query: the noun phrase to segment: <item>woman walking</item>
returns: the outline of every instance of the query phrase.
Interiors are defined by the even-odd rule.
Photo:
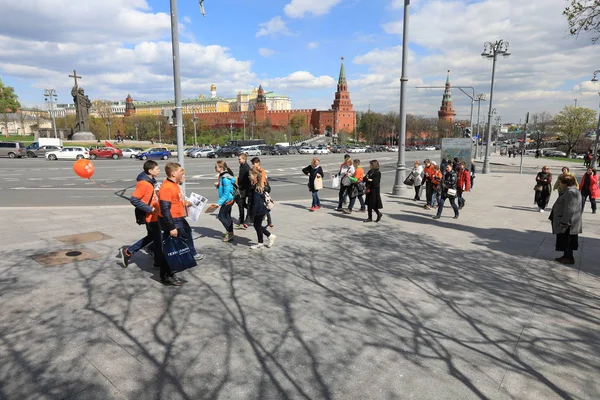
[[[567,167],[563,167],[561,171],[562,171],[562,174],[558,176],[553,188],[555,190],[557,190],[559,195],[563,193],[566,188],[563,184],[561,179],[562,177],[567,175],[571,176],[575,179],[575,183],[576,187],[578,185],[577,180],[574,174],[569,171],[571,170]]]
[[[581,208],[581,212],[583,213],[586,201],[589,196],[590,199],[591,206],[592,210],[592,214],[596,214],[596,200],[600,194],[600,189],[598,186],[598,176],[595,168],[589,167],[586,172],[583,176],[579,185],[579,189],[581,192],[582,199]]]
[[[218,218],[225,228],[226,232],[223,238],[224,243],[233,240],[234,235],[233,222],[231,216],[232,207],[235,202],[234,189],[234,184],[236,179],[232,171],[230,170],[225,161],[220,160],[216,162],[215,170],[219,175],[217,186],[219,197],[216,205],[220,207]]]
[[[250,246],[251,249],[256,250],[266,247],[270,248],[274,243],[276,239],[276,235],[272,234],[268,231],[267,227],[262,225],[265,218],[269,211],[266,206],[265,187],[264,171],[258,167],[253,167],[249,175],[252,186],[250,192],[248,209],[255,229],[257,234],[257,244]],[[266,246],[263,242],[264,236],[267,236],[268,240]]]
[[[424,170],[421,164],[418,160],[414,162],[414,166],[410,174],[414,180],[413,184],[415,192],[415,196],[413,200],[420,201],[421,186],[423,182]]]
[[[459,216],[459,211],[458,207],[456,203],[457,189],[457,183],[458,179],[455,171],[453,171],[451,163],[446,163],[446,170],[443,178],[441,182],[441,186],[440,195],[438,201],[439,202],[437,214],[432,219],[439,219],[443,211],[445,200],[449,198],[449,200],[454,212],[454,219],[457,219]]]
[[[339,211],[343,211],[342,207],[345,196],[350,194],[349,191],[351,186],[351,182],[350,178],[355,172],[353,164],[352,159],[348,157],[344,162],[341,166],[339,172],[340,185],[339,194],[339,200],[338,207],[334,210]]]
[[[370,163],[370,169],[363,179],[366,187],[366,198],[365,202],[367,206],[368,216],[369,217],[362,222],[373,222],[372,215],[374,210],[378,218],[374,221],[378,223],[381,219],[383,214],[379,210],[383,208],[380,192],[380,186],[381,176],[379,162],[373,159]]]
[[[575,264],[573,252],[578,249],[578,234],[582,233],[582,215],[580,209],[582,201],[581,193],[576,189],[575,180],[572,176],[566,175],[561,178],[563,184],[566,188],[562,195],[559,196],[553,206],[551,215],[552,231],[556,236],[556,251],[563,251],[563,256],[555,259],[557,261],[564,264]]]
[[[322,187],[322,179],[324,175],[323,169],[320,165],[320,160],[316,157],[312,160],[311,164],[304,168],[302,172],[309,177],[308,186],[309,190],[312,194],[312,205],[309,211],[313,212],[321,208],[320,201],[318,196],[318,192]],[[314,185],[320,179],[320,185]]]
[[[350,200],[348,209],[344,209],[343,211],[348,214],[352,213],[357,197],[360,204],[360,212],[366,212],[366,206],[363,197],[365,190],[365,184],[363,180],[365,175],[364,170],[360,165],[360,160],[354,158],[353,162],[354,172],[350,178],[351,184],[349,191],[348,189]]]
[[[536,182],[535,191],[534,204],[537,204],[538,210],[541,213],[543,213],[549,201],[551,192],[551,188],[552,176],[549,166],[544,166],[541,172],[538,173],[536,177]]]

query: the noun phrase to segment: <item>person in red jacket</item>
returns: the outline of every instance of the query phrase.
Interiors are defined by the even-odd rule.
[[[471,187],[471,179],[470,172],[467,170],[465,162],[461,161],[458,165],[457,172],[458,177],[457,184],[457,198],[458,202],[459,210],[465,206],[465,200],[463,197],[463,192],[468,192]]]
[[[596,214],[596,200],[600,194],[600,190],[598,186],[598,177],[596,169],[589,167],[586,172],[583,176],[580,182],[579,188],[581,192],[582,199],[581,212],[583,212],[587,198],[589,197],[592,209],[592,214]]]

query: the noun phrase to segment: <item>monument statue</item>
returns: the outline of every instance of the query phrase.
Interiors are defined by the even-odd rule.
[[[75,84],[72,89],[71,93],[76,107],[76,122],[74,128],[75,132],[89,132],[89,109],[91,108],[92,104],[88,96],[84,94],[84,89],[78,86],[77,82],[77,78],[82,78],[79,76],[77,76],[75,69],[73,75],[69,75],[75,79]]]
[[[84,89],[78,86],[77,79],[82,77],[77,75],[76,70],[73,70],[73,75],[69,75],[69,77],[74,78],[75,82],[71,92],[76,108],[76,122],[73,130],[74,134],[70,135],[70,140],[96,140],[95,136],[90,132],[89,115],[92,104],[88,96],[84,94]]]

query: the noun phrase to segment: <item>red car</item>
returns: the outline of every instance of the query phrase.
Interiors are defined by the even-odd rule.
[[[102,148],[94,149],[90,151],[90,159],[103,158],[111,158],[116,160],[123,157],[122,151],[121,150],[117,148],[108,147],[104,147]]]

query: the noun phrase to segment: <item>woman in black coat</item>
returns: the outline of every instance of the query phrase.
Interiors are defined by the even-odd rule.
[[[320,201],[318,195],[318,191],[320,188],[315,188],[315,182],[319,177],[321,180],[321,189],[322,187],[322,179],[324,175],[322,167],[320,165],[320,160],[315,157],[309,166],[305,167],[302,171],[304,174],[309,176],[308,186],[309,190],[312,194],[312,205],[309,211],[315,211],[321,208]]]
[[[372,217],[373,210],[376,212],[377,218],[375,222],[379,222],[381,219],[383,214],[379,210],[383,208],[380,192],[380,188],[381,174],[379,170],[380,166],[378,160],[372,160],[370,163],[370,169],[363,179],[366,187],[366,197],[365,202],[367,206],[368,214],[368,218],[362,222],[373,222]]]
[[[550,172],[550,166],[544,166],[541,172],[538,173],[536,177],[536,182],[535,191],[534,204],[537,204],[539,213],[544,211],[549,201],[552,189],[551,185],[552,181],[552,175]]]

